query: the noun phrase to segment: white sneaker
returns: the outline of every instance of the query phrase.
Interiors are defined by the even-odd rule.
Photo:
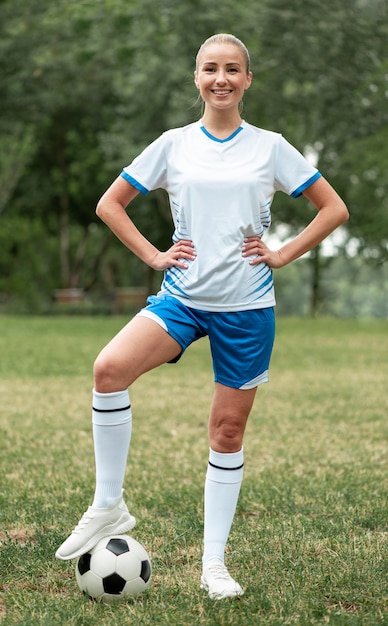
[[[244,594],[243,590],[240,586],[230,575],[226,567],[222,561],[218,559],[211,559],[203,565],[203,569],[201,579],[201,589],[205,589],[208,593],[210,598],[219,600],[228,597],[240,596]]]
[[[76,558],[87,552],[95,546],[101,538],[111,535],[123,534],[135,527],[136,519],[129,513],[121,495],[117,502],[112,506],[108,508],[94,508],[90,506],[70,535],[58,549],[55,555],[57,559],[66,560]]]

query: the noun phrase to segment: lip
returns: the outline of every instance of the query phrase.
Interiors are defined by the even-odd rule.
[[[226,96],[233,92],[231,91],[233,90],[219,89],[215,89],[211,90],[214,95],[219,96]]]

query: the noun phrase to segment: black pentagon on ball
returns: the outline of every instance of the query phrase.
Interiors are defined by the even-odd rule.
[[[81,576],[90,570],[91,553],[85,553],[79,558],[77,566],[79,572]]]
[[[116,555],[117,556],[130,551],[130,549],[126,540],[124,539],[116,538],[112,538],[114,539],[110,539],[106,546],[106,549],[110,551]]]
[[[144,580],[146,584],[150,578],[151,574],[151,565],[149,561],[144,559],[141,563],[141,569],[140,578]]]
[[[105,593],[113,595],[119,595],[123,590],[125,586],[126,582],[123,578],[116,573],[110,575],[103,578],[103,586]]]

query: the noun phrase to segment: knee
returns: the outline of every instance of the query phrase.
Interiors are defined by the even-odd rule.
[[[107,388],[109,385],[109,381],[112,371],[108,366],[107,360],[103,358],[102,354],[99,354],[94,363],[93,370],[94,388],[102,393],[108,393]]]
[[[210,429],[209,437],[211,448],[215,451],[223,453],[231,453],[241,450],[243,441],[243,430],[239,424],[235,422],[221,422]]]
[[[117,362],[102,351],[95,360],[93,369],[94,385],[95,390],[101,393],[109,393],[121,390],[129,386],[125,382]]]

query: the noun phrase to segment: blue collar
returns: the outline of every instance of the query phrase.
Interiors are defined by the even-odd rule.
[[[220,143],[224,143],[229,141],[233,139],[238,133],[243,130],[243,126],[241,126],[234,131],[230,136],[224,139],[220,139],[214,136],[206,130],[206,128],[202,125],[200,128],[204,134],[212,140]]]

